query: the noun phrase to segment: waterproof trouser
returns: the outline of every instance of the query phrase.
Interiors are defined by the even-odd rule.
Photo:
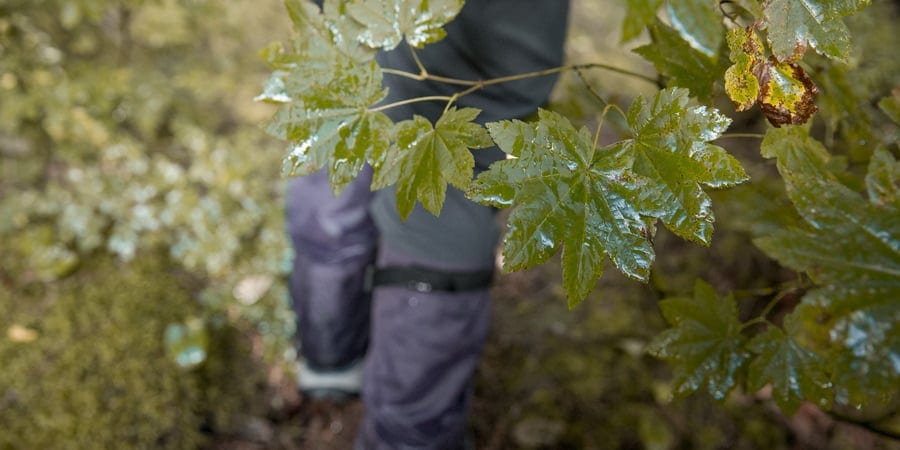
[[[373,194],[368,191],[370,173],[367,169],[361,178],[355,181],[336,200],[331,194],[326,172],[291,180],[289,197],[308,201],[292,201],[288,206],[288,225],[297,255],[289,286],[298,318],[301,354],[308,366],[316,370],[338,370],[366,357],[362,398],[365,406],[365,414],[359,439],[360,448],[368,450],[395,449],[461,449],[463,444],[472,377],[488,330],[490,311],[489,295],[486,289],[463,292],[421,292],[409,286],[383,286],[375,288],[371,301],[366,291],[365,267],[374,261],[377,228],[368,213]],[[378,254],[378,267],[413,267],[452,272],[490,269],[446,263],[441,260],[411,256],[382,241]]]

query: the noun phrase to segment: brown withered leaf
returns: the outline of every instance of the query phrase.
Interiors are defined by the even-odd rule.
[[[807,122],[817,110],[815,103],[818,89],[811,79],[799,65],[789,62],[779,62],[774,55],[766,59],[764,55],[764,45],[752,27],[730,30],[727,39],[733,64],[725,73],[725,89],[739,111],[748,110],[755,102],[773,126],[778,127],[785,124],[799,125]]]
[[[818,93],[818,88],[802,68],[794,63],[780,63],[773,55],[766,64],[758,66],[759,73],[757,76],[760,86],[758,101],[759,106],[771,124],[776,127],[787,124],[798,125],[806,123],[817,110],[815,100]]]

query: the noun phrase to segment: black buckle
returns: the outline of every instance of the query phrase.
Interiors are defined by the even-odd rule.
[[[376,269],[372,281],[372,287],[385,286],[403,286],[411,290],[423,293],[436,291],[451,292],[460,292],[487,289],[492,284],[493,276],[493,270],[489,270],[469,272],[450,272],[438,271],[417,267],[386,267]]]

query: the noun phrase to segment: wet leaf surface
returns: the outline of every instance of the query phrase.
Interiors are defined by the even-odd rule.
[[[544,262],[562,247],[563,279],[570,303],[575,305],[586,296],[601,273],[603,260],[608,255],[617,268],[632,278],[646,281],[654,256],[650,241],[655,231],[655,220],[659,218],[681,237],[708,244],[714,220],[709,198],[701,186],[720,187],[732,186],[748,179],[739,162],[720,148],[706,142],[719,137],[730,121],[713,109],[688,104],[688,90],[675,88],[662,91],[650,102],[638,98],[629,110],[627,120],[634,137],[603,148],[596,148],[587,129],[576,130],[569,121],[554,113],[542,111],[538,122],[532,124],[510,121],[488,124],[491,135],[501,148],[514,158],[494,164],[490,170],[480,175],[469,194],[475,201],[499,207],[517,206],[510,216],[508,233],[504,242],[504,269],[521,270]]]
[[[747,361],[748,355],[744,348],[747,339],[740,332],[741,325],[738,319],[736,303],[732,295],[719,300],[714,289],[698,279],[694,292],[694,298],[670,298],[659,303],[665,319],[674,327],[657,336],[649,347],[648,352],[671,363],[675,369],[675,395],[686,395],[706,388],[716,399],[723,399],[730,390],[736,386],[736,377]]]
[[[662,0],[627,0],[627,12],[622,27],[622,42],[626,42],[632,40],[637,37],[643,32],[644,28],[652,24],[656,21],[656,12],[662,4]]]
[[[819,323],[827,324],[830,342],[838,357],[832,369],[837,401],[854,404],[862,399],[886,395],[896,388],[896,381],[900,375],[900,240],[900,165],[887,150],[878,150],[872,158],[866,180],[868,198],[862,196],[842,184],[826,167],[830,156],[821,144],[814,140],[800,127],[770,130],[763,143],[763,156],[777,158],[779,171],[785,180],[789,196],[805,222],[804,226],[787,228],[755,241],[758,247],[787,267],[806,273],[817,286],[803,297],[801,306],[820,311]]]
[[[628,123],[634,137],[621,143],[625,156],[633,161],[634,172],[649,180],[652,187],[656,209],[652,215],[661,219],[667,228],[683,238],[708,245],[712,234],[714,218],[709,197],[703,190],[703,186],[718,188],[730,187],[746,181],[748,177],[739,162],[722,148],[707,142],[717,139],[728,127],[730,120],[714,109],[703,106],[690,106],[687,89],[675,89],[660,91],[651,103],[640,98],[634,102],[628,112]]]
[[[360,41],[373,48],[393,49],[405,39],[413,47],[421,48],[426,44],[440,41],[446,34],[442,26],[453,20],[463,6],[463,0],[351,0],[346,4],[347,11],[354,19],[367,26],[359,35]]]
[[[284,173],[289,176],[303,176],[328,167],[332,188],[337,194],[356,176],[367,162],[373,163],[373,155],[383,153],[389,145],[389,130],[393,122],[383,113],[367,110],[385,96],[386,92],[381,86],[382,72],[372,59],[372,53],[357,44],[354,27],[339,15],[337,2],[326,2],[324,13],[311,3],[292,0],[286,3],[298,35],[287,45],[276,44],[269,47],[263,55],[275,70],[257,100],[283,105],[270,122],[267,132],[290,143],[288,153],[284,160]]]
[[[703,101],[708,101],[714,93],[715,83],[722,75],[715,57],[711,57],[695,49],[679,35],[677,31],[658,21],[651,29],[653,43],[639,47],[634,51],[653,63],[657,70],[669,78],[672,85],[689,89],[692,95]]]
[[[718,2],[709,0],[667,0],[667,10],[672,26],[690,46],[709,58],[715,58],[723,41],[723,32],[722,15],[718,9]]]
[[[653,259],[653,250],[645,234],[648,224],[644,217],[649,208],[646,196],[642,194],[646,182],[630,172],[629,160],[623,156],[621,146],[594,148],[590,134],[586,129],[576,130],[566,118],[548,111],[540,111],[540,121],[528,124],[516,120],[488,124],[491,135],[503,151],[516,157],[496,163],[478,177],[469,194],[475,201],[500,207],[514,205],[503,247],[504,269],[509,271],[525,269],[542,263],[563,247],[563,282],[571,306],[583,300],[602,271],[602,263],[607,255],[619,269],[633,278],[646,279]]]
[[[377,157],[373,186],[376,190],[397,183],[397,203],[400,216],[405,219],[410,213],[418,200],[427,211],[436,216],[440,214],[448,184],[462,190],[468,188],[474,173],[474,159],[469,149],[488,148],[493,144],[486,129],[473,122],[481,110],[473,108],[451,108],[443,114],[433,126],[428,120],[420,116],[396,124],[396,146],[390,148],[383,157]]]
[[[774,56],[781,62],[793,62],[799,60],[808,48],[813,48],[819,53],[832,59],[847,60],[851,49],[849,29],[840,18],[854,13],[871,3],[870,0],[772,0],[764,7],[764,15],[767,22],[768,38]]]
[[[825,359],[802,346],[799,342],[792,337],[803,333],[797,328],[803,326],[796,317],[788,316],[784,325],[787,332],[772,326],[764,332],[754,337],[750,343],[750,350],[757,354],[749,365],[748,388],[752,391],[758,391],[767,385],[771,384],[773,398],[781,409],[792,416],[804,401],[810,401],[827,410],[831,405],[833,396]]]

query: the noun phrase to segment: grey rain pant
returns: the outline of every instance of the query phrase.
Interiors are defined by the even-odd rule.
[[[325,172],[292,180],[289,194],[288,221],[297,255],[290,283],[291,295],[298,314],[302,356],[314,370],[340,369],[366,356],[363,397],[366,413],[359,439],[365,449],[462,449],[472,376],[488,331],[490,308],[488,290],[457,293],[439,292],[419,292],[406,287],[384,286],[375,289],[371,303],[363,288],[365,267],[373,261],[377,228],[368,213],[374,194],[368,191],[371,173],[368,169],[351,184],[339,198],[333,199]],[[491,267],[471,267],[408,255],[382,241],[377,260],[378,267],[398,267],[411,266],[450,271],[484,270]],[[471,207],[481,208],[491,215],[490,210],[470,203]],[[482,221],[481,225],[489,229],[493,224]]]
[[[376,288],[370,299],[364,291],[365,268],[375,260],[380,267],[414,266],[430,270],[469,272],[492,268],[498,235],[492,209],[469,202],[460,191],[449,187],[440,219],[417,206],[404,223],[397,214],[393,187],[370,193],[371,170],[367,168],[337,199],[331,192],[325,172],[290,181],[286,222],[297,254],[289,288],[297,312],[301,354],[312,369],[340,369],[366,357],[363,393],[365,416],[359,441],[366,450],[439,449],[462,449],[472,378],[490,322],[488,290],[461,292],[419,292],[403,287],[387,286]],[[447,38],[416,52],[430,73],[469,80],[486,79],[556,67],[562,63],[569,0],[468,0],[460,15],[446,27]],[[456,106],[481,108],[478,123],[526,117],[546,102],[556,78],[552,76],[490,86],[459,99]],[[388,102],[426,95],[452,95],[461,87],[432,82],[420,82],[386,74],[384,83],[389,90]],[[444,103],[424,101],[385,111],[395,122],[419,114],[434,122],[441,114]],[[378,60],[383,67],[419,72],[408,48],[402,45],[394,51],[379,53]],[[497,149],[475,150],[476,170],[482,170],[504,155]]]

